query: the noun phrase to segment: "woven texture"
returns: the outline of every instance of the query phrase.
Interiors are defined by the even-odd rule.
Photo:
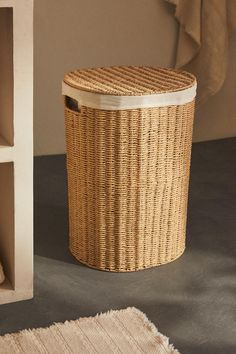
[[[73,255],[83,263],[96,268],[113,271],[134,271],[159,265],[172,261],[181,255],[185,248],[185,239],[187,207],[189,175],[194,107],[194,101],[185,105],[127,110],[106,111],[82,106],[80,112],[73,111],[65,105],[69,202],[70,238],[70,249]],[[186,73],[186,80],[190,86],[190,78]],[[182,81],[183,74],[181,72],[179,86]],[[177,74],[174,70],[174,80]],[[192,85],[195,80],[191,78]]]
[[[83,69],[68,73],[64,78],[64,82],[80,90],[105,94],[120,95],[143,95],[159,93],[173,92],[189,88],[195,83],[195,77],[191,74],[183,71],[171,69],[146,67],[122,66],[120,67],[110,67],[90,69]]]
[[[134,308],[129,308],[125,310],[114,311],[94,317],[78,319],[79,320],[55,324],[48,328],[22,331],[16,334],[10,334],[0,337],[0,352],[6,354],[41,354],[48,353],[53,354],[66,353],[64,354],[75,353],[92,354],[96,353],[103,354],[113,353],[162,354],[180,354],[169,343],[168,338],[159,333],[156,328],[147,318],[145,314]]]

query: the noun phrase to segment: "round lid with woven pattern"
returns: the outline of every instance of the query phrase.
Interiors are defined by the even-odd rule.
[[[129,66],[128,66],[115,66],[111,67],[105,67],[85,69],[81,69],[68,73],[64,78],[64,82],[68,85],[79,90],[88,92],[108,95],[129,96],[136,96],[164,93],[169,93],[187,89],[195,85],[196,81],[195,77],[191,74],[187,72],[179,70],[163,68]]]

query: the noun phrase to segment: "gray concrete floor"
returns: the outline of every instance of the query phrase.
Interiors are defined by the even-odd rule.
[[[91,315],[111,309],[117,309],[135,306],[146,313],[149,319],[153,321],[161,332],[168,336],[182,354],[203,354],[208,353],[236,354],[236,138],[195,144],[193,148],[187,233],[187,250],[181,258],[170,264],[136,273],[120,274],[102,272],[88,268],[76,262],[69,252],[67,246],[68,228],[65,156],[39,157],[35,159],[35,296],[33,300],[0,306],[0,334],[17,331],[24,328],[46,326],[58,321],[63,321]]]

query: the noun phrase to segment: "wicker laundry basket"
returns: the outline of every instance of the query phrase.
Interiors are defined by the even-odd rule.
[[[196,82],[195,77],[184,71],[146,67],[121,66],[115,67],[77,70],[66,75],[63,82],[63,94],[65,98],[65,111],[69,204],[70,250],[77,259],[89,266],[103,270],[124,272],[139,270],[167,263],[179,257],[185,249],[185,242],[188,190]]]

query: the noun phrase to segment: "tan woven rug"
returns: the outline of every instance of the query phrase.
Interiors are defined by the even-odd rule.
[[[59,354],[72,353],[90,354],[97,353],[102,354],[119,353],[130,354],[137,353],[176,354],[180,353],[169,344],[168,338],[159,333],[156,328],[147,318],[145,314],[135,308],[128,308],[124,310],[114,311],[92,317],[84,318],[74,321],[68,321],[63,324],[57,323],[45,329],[41,328],[30,330],[24,330],[15,334],[8,334],[0,337],[0,353],[8,354],[23,353],[30,353],[28,354],[41,353]]]

